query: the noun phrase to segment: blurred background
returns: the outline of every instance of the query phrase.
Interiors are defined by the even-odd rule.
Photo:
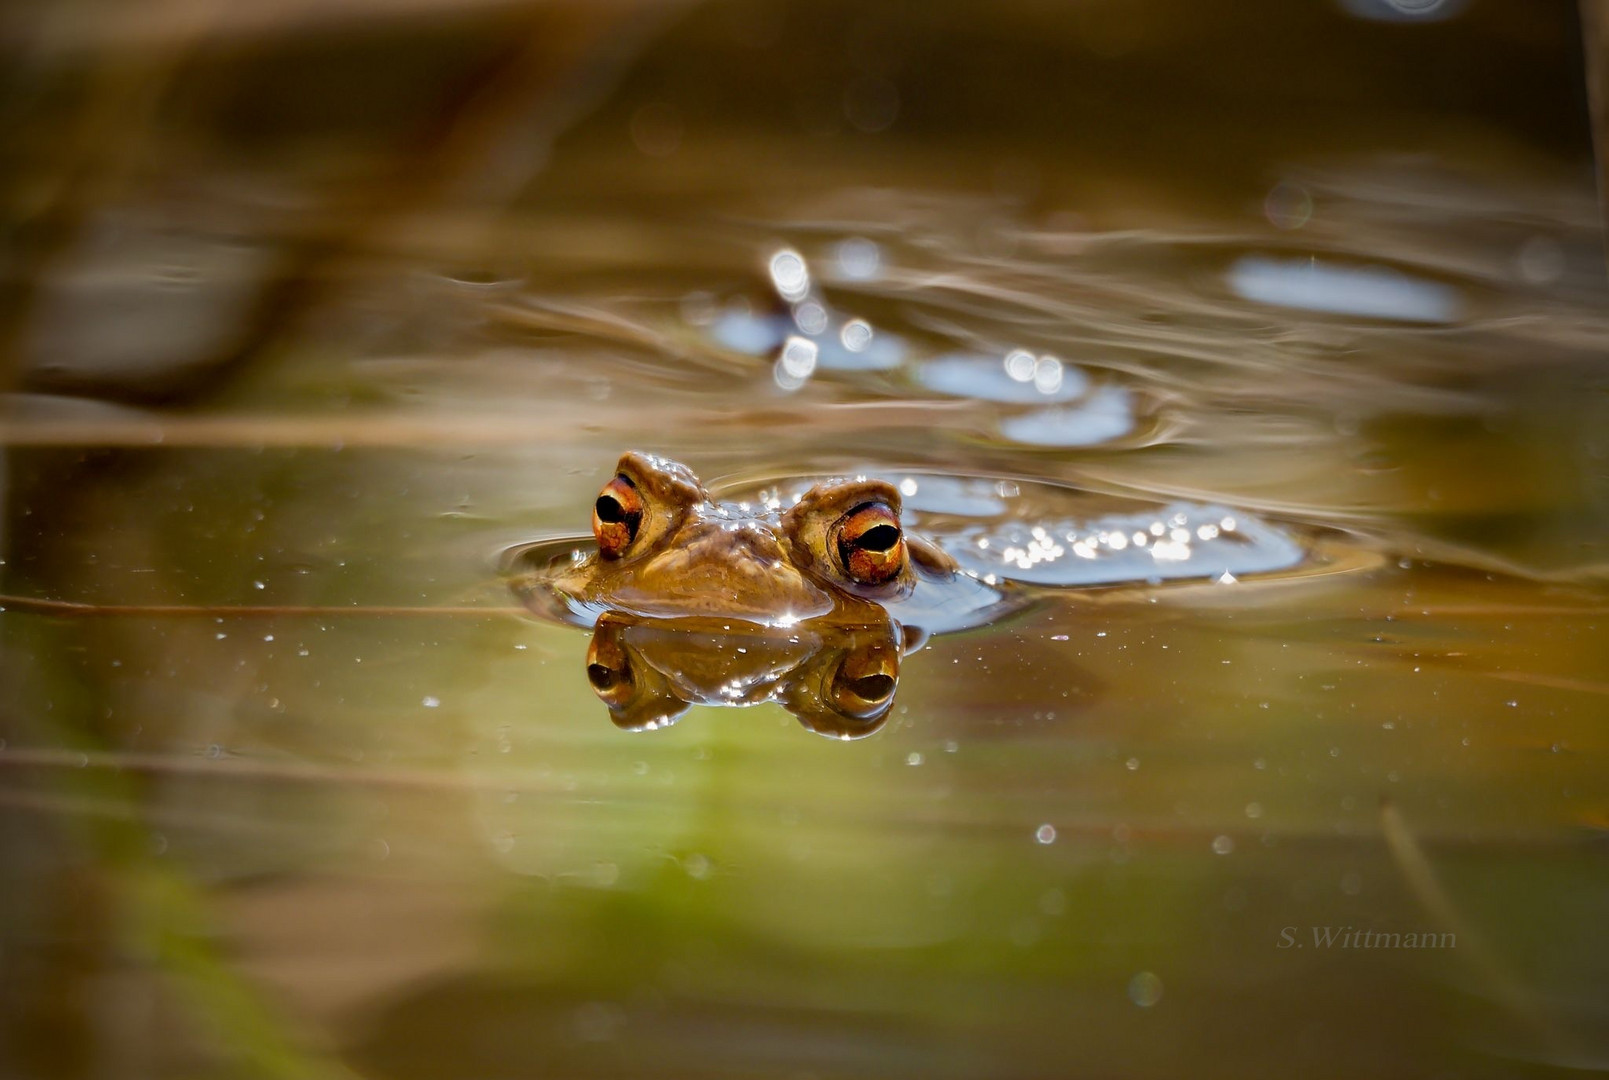
[[[1609,1069],[1609,465],[1609,318],[1591,103],[1602,94],[1603,12],[1568,0],[882,0],[256,0],[57,0],[0,5],[0,380],[0,1075],[20,1077],[1035,1076],[1549,1076]],[[854,744],[815,738],[777,706],[696,710],[666,732],[617,732],[585,681],[586,634],[519,613],[498,570],[512,545],[586,531],[591,500],[625,448],[669,454],[724,488],[868,467],[956,480],[933,523],[1081,521],[1115,506],[1185,499],[1226,505],[1300,538],[1305,567],[1260,581],[1044,591],[1015,617],[934,641],[906,660],[889,726]],[[771,270],[790,251],[807,267],[825,318],[858,320],[877,347],[789,320]],[[1436,935],[1437,949],[1324,944],[1314,929]],[[807,366],[780,355],[789,333],[818,341]]]

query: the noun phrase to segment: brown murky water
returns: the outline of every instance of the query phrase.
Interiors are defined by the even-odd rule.
[[[8,210],[21,289],[8,309],[0,779],[0,1072],[14,1076],[1537,1076],[1609,1068],[1609,862],[1609,418],[1606,287],[1572,8],[1550,3],[1113,4],[1068,5],[516,5],[158,6],[136,24],[81,2],[8,18]],[[587,633],[528,615],[509,594],[501,563],[517,545],[584,533],[593,497],[626,447],[676,456],[724,492],[752,492],[846,469],[908,479],[915,522],[1033,600],[905,656],[885,726],[853,743],[805,732],[780,705],[694,709],[665,731],[617,731],[586,678]],[[1230,566],[1216,554],[1225,515],[1290,557]],[[1109,520],[1176,504],[1214,512],[1136,540]]]

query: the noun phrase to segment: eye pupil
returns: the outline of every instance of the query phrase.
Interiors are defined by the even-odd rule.
[[[879,524],[867,530],[854,540],[854,546],[866,551],[885,552],[891,549],[899,542],[900,534],[898,528],[890,524]]]
[[[609,692],[623,680],[624,673],[611,668],[604,664],[595,662],[587,665],[587,673],[589,681],[598,692]]]
[[[847,513],[834,528],[841,570],[853,581],[864,585],[881,586],[898,577],[905,563],[903,539],[898,520],[891,508],[879,502],[866,502]]]
[[[856,696],[869,703],[878,703],[891,695],[895,688],[895,680],[887,674],[875,673],[856,678],[845,679],[845,684]]]
[[[595,512],[599,520],[608,524],[616,524],[624,522],[627,516],[625,509],[617,499],[609,494],[599,495],[595,505]]]

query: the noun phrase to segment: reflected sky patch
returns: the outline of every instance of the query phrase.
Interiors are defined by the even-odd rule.
[[[899,367],[906,356],[907,348],[903,339],[895,335],[873,330],[863,320],[853,320],[844,325],[837,334],[824,334],[820,341],[820,367],[825,370],[848,371],[885,371]]]
[[[791,322],[786,316],[756,314],[743,307],[726,308],[711,324],[709,331],[711,338],[719,345],[733,351],[755,356],[767,355],[779,348],[792,330]]]
[[[1036,356],[1024,350],[1014,350],[1003,358],[972,354],[948,354],[923,363],[916,371],[918,381],[927,388],[948,395],[1013,404],[1042,404],[1074,401],[1088,393],[1089,379],[1076,367],[1051,356]]]
[[[1282,259],[1266,256],[1247,256],[1235,261],[1228,274],[1228,285],[1240,298],[1270,305],[1396,321],[1448,323],[1459,319],[1464,304],[1458,291],[1448,285],[1413,277],[1384,266],[1344,265],[1307,258]]]
[[[1001,488],[1001,481],[934,474],[866,470],[866,474],[892,482],[900,491],[904,508],[923,513],[936,513],[977,518],[998,516],[1008,509]]]
[[[999,424],[1000,433],[1010,441],[1024,445],[1047,447],[1079,447],[1096,445],[1123,437],[1134,429],[1135,419],[1132,395],[1126,388],[1119,386],[1101,386],[1084,400],[1069,406],[1041,409],[1003,418]]]

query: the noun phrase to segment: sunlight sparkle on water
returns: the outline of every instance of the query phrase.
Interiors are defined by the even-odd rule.
[[[783,249],[773,254],[769,262],[769,273],[774,288],[786,300],[796,303],[804,300],[810,292],[810,279],[805,261],[799,253],[790,249]]]
[[[840,339],[844,347],[851,352],[862,352],[871,344],[873,337],[872,327],[865,321],[860,319],[852,319],[844,324],[840,332]]]
[[[777,385],[786,390],[796,390],[806,382],[815,370],[818,354],[818,346],[808,338],[795,336],[787,339],[776,363],[774,375]]]
[[[1053,356],[1046,355],[1041,357],[1035,362],[1031,377],[1035,389],[1046,395],[1053,395],[1059,391],[1063,378],[1063,366],[1060,360]]]
[[[808,300],[794,307],[793,316],[795,324],[803,333],[813,336],[823,333],[828,327],[828,315],[824,306],[817,301]]]
[[[1270,524],[1256,520],[1240,521],[1217,507],[1178,503],[1165,508],[1160,514],[1116,515],[1088,522],[1030,525],[1019,521],[974,526],[943,545],[966,567],[976,573],[994,570],[1022,581],[1047,584],[1098,584],[1157,579],[1202,578],[1231,584],[1239,575],[1283,569],[1301,562],[1304,551],[1296,540]]]

